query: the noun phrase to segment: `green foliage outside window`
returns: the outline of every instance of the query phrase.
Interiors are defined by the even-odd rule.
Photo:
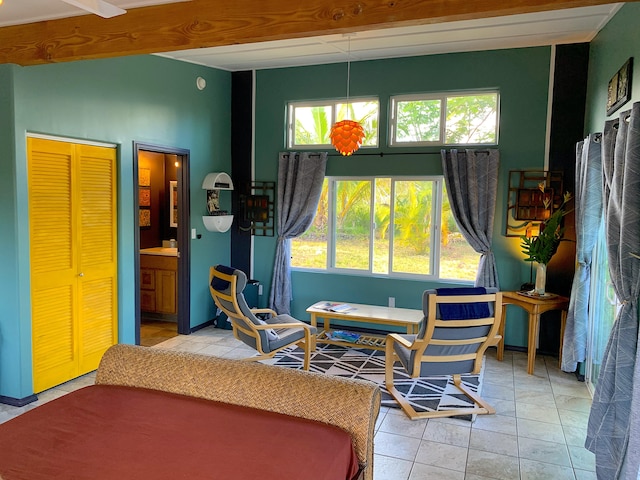
[[[292,266],[300,268],[325,269],[339,268],[376,274],[392,275],[396,274],[433,275],[432,255],[437,241],[440,246],[440,258],[436,260],[440,267],[439,278],[474,281],[476,275],[479,255],[468,245],[459,231],[444,192],[440,213],[436,211],[437,187],[442,188],[442,182],[425,179],[397,179],[380,177],[373,179],[325,179],[321,198],[313,224],[304,235],[292,241]],[[434,224],[436,213],[441,214],[441,229],[436,229]],[[332,184],[334,201],[330,203],[329,192],[329,183]],[[333,247],[333,257],[327,254]],[[389,263],[392,252],[392,267]],[[332,213],[331,206],[335,205]]]

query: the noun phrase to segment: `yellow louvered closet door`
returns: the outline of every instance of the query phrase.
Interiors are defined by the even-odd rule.
[[[28,151],[31,261],[33,369],[34,392],[39,392],[95,369],[102,355],[107,348],[117,342],[116,249],[115,149],[33,138],[28,138]]]

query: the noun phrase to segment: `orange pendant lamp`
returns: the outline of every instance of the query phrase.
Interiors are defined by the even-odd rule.
[[[330,133],[330,139],[332,144],[336,149],[340,153],[344,156],[349,156],[359,149],[365,136],[364,128],[359,122],[348,119],[335,122],[331,128]],[[347,116],[349,112],[349,97],[350,75],[350,37],[349,35],[347,70]]]
[[[332,127],[330,133],[331,142],[338,152],[345,156],[349,156],[359,149],[365,136],[364,129],[360,123],[352,120],[347,119],[335,123]]]

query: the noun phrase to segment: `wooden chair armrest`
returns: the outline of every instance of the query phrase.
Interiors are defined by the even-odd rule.
[[[277,323],[273,324],[255,325],[254,326],[256,330],[261,330],[277,328],[298,328],[302,327],[309,330],[313,327],[305,323],[301,322],[299,323]]]
[[[274,310],[266,308],[258,309],[260,308],[254,308],[250,310],[252,311],[251,312],[255,314],[258,313],[266,313],[270,314],[275,317],[277,314]]]
[[[388,334],[387,337],[387,341],[388,343],[390,339],[391,340],[401,344],[403,346],[407,348],[411,349],[413,345],[413,343],[409,341],[400,335],[398,334]]]

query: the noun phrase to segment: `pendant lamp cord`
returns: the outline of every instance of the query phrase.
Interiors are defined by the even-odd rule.
[[[349,104],[350,88],[350,39],[350,35],[348,38],[348,43],[347,64],[347,108]]]

